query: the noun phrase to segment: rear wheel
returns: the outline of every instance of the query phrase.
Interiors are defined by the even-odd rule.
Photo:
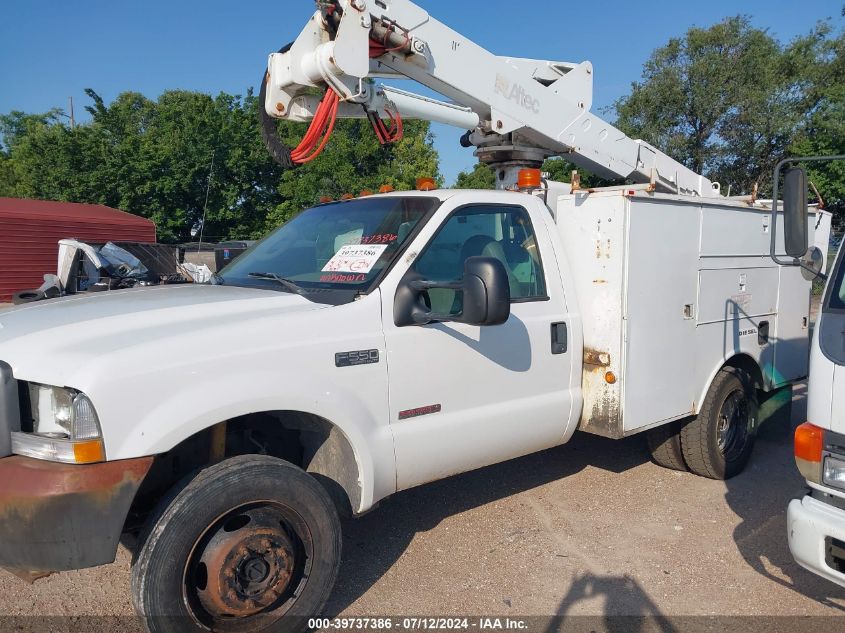
[[[319,614],[334,584],[340,561],[341,537],[338,517],[332,501],[317,481],[297,467],[272,457],[250,455],[235,457],[208,468],[178,486],[149,519],[132,572],[133,602],[152,633],[179,633],[199,631],[288,631],[304,629],[307,618]]]
[[[663,467],[675,470],[684,471],[688,470],[682,451],[680,436],[683,424],[682,422],[673,422],[646,431],[646,439],[649,451],[654,462]]]
[[[753,446],[758,413],[756,390],[749,374],[741,369],[726,367],[717,374],[704,401],[697,417],[684,427],[681,433],[681,445],[686,464],[693,473],[713,479],[728,479],[740,473],[745,467],[750,457]]]

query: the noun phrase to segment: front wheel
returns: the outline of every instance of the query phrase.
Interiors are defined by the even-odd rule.
[[[250,455],[231,458],[205,469],[176,487],[149,518],[132,571],[133,603],[151,633],[192,633],[198,631],[287,631],[303,629],[305,620],[320,613],[334,584],[340,563],[341,533],[337,512],[328,494],[317,481],[297,467],[272,457]]]
[[[682,428],[681,435],[681,444],[684,460],[690,471],[704,477],[726,480],[740,473],[749,461],[754,442],[759,408],[755,387],[748,373],[740,369],[726,367],[721,370],[714,379],[697,417]]]

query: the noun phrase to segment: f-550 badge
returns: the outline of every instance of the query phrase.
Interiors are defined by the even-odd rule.
[[[379,363],[379,351],[376,349],[367,350],[343,352],[335,354],[335,363],[336,367],[346,367],[367,364]]]

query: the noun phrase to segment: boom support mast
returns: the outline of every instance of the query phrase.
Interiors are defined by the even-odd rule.
[[[309,121],[318,109],[318,99],[309,94],[309,88],[328,86],[340,95],[339,117],[364,117],[369,112],[384,115],[391,107],[406,116],[452,124],[470,130],[462,142],[476,146],[479,159],[494,166],[538,166],[546,157],[561,156],[599,176],[652,184],[658,190],[709,197],[718,196],[720,187],[643,141],[633,139],[591,112],[593,69],[590,62],[571,63],[496,56],[435,19],[411,0],[336,0],[322,3],[289,50],[269,56],[265,108],[270,117]],[[373,78],[409,78],[454,101],[449,103],[375,84]]]

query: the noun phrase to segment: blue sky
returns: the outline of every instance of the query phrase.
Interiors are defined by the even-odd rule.
[[[73,95],[77,116],[84,119],[85,87],[91,87],[109,101],[122,91],[136,90],[152,98],[170,88],[241,94],[260,80],[268,53],[294,38],[315,8],[312,0],[279,0],[272,2],[205,0],[84,0],[77,2],[4,0],[0,13],[0,114],[14,109],[35,112],[66,106],[68,97]],[[565,61],[592,60],[595,69],[594,110],[607,106],[626,93],[652,50],[692,25],[706,26],[738,12],[752,16],[753,23],[785,41],[810,30],[818,20],[830,17],[841,27],[843,0],[765,0],[653,1],[561,2],[550,0],[489,0],[483,1],[417,0],[430,14],[497,54]],[[441,169],[450,184],[460,169],[469,169],[475,162],[471,150],[460,148],[457,140],[463,131],[435,125],[436,144],[441,156]]]

